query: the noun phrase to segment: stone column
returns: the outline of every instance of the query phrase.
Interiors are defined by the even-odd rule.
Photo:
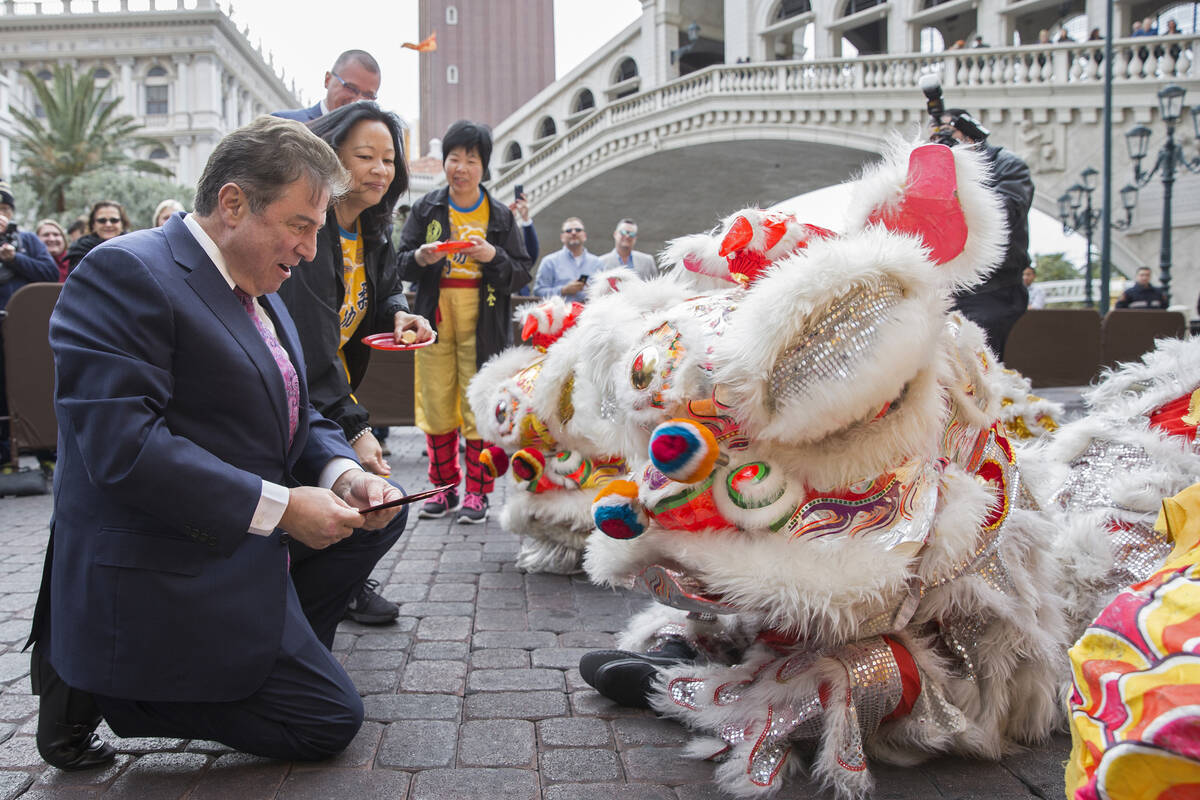
[[[190,55],[186,54],[172,55],[176,73],[176,78],[172,88],[174,89],[170,114],[172,121],[172,127],[181,128],[190,127],[188,123],[192,109],[196,107],[196,102],[189,69]]]
[[[133,78],[134,59],[130,57],[117,57],[114,62],[120,67],[119,85],[122,97],[121,110],[124,114],[139,116],[136,104],[135,88]]]
[[[177,136],[172,139],[178,151],[178,165],[175,176],[176,181],[189,185],[194,183],[198,176],[192,163],[192,136]]]

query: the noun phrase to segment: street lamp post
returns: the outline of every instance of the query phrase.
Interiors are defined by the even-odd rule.
[[[1148,171],[1143,171],[1141,166],[1142,160],[1147,154],[1151,129],[1141,124],[1127,132],[1126,139],[1129,154],[1134,163],[1134,177],[1137,187],[1145,186],[1161,169],[1163,189],[1163,213],[1160,254],[1160,278],[1163,293],[1170,301],[1171,237],[1172,194],[1176,167],[1180,166],[1191,172],[1200,174],[1200,156],[1190,160],[1183,155],[1182,148],[1175,140],[1174,133],[1183,111],[1183,103],[1186,89],[1172,83],[1158,92],[1160,114],[1167,128],[1167,140],[1158,153],[1153,167]],[[1200,138],[1200,106],[1190,110],[1197,137]]]
[[[1093,232],[1103,216],[1101,212],[1093,209],[1092,196],[1097,186],[1098,171],[1089,166],[1080,173],[1081,182],[1074,185],[1058,198],[1058,211],[1065,235],[1078,231],[1085,234],[1087,245],[1085,261],[1085,302],[1088,307],[1094,307],[1092,255]],[[1111,226],[1120,229],[1127,228],[1130,224],[1133,208],[1136,203],[1137,188],[1128,184],[1120,191],[1126,214],[1125,222],[1114,222]],[[1102,309],[1107,311],[1107,298],[1102,298]]]

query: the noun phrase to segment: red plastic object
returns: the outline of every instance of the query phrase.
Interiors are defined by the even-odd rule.
[[[383,332],[371,335],[361,338],[363,343],[375,349],[384,350],[394,350],[399,351],[420,349],[433,344],[437,340],[436,332],[430,340],[408,344],[397,344],[394,339],[394,334],[391,332]]]
[[[445,241],[439,243],[435,248],[436,252],[443,253],[452,252],[456,252],[473,247],[475,243],[470,241]]]

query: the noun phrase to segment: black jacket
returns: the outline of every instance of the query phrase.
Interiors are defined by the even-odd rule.
[[[496,248],[496,255],[491,262],[483,264],[479,300],[479,318],[476,330],[477,367],[511,344],[511,295],[531,281],[531,262],[526,252],[522,234],[509,209],[488,192],[489,218],[486,240]],[[399,248],[399,266],[403,278],[416,283],[415,312],[425,317],[435,329],[443,259],[425,268],[416,263],[414,251],[427,242],[446,241],[450,237],[448,187],[443,187],[427,194],[414,204],[402,232]]]
[[[1000,147],[983,144],[981,149],[992,172],[989,184],[1001,200],[1008,232],[1008,239],[1003,260],[981,284],[968,290],[964,294],[978,294],[998,289],[1022,285],[1022,271],[1031,264],[1029,252],[1029,229],[1028,218],[1035,190],[1028,164],[1017,155]]]
[[[70,245],[67,252],[69,270],[73,270],[88,252],[103,241],[98,235],[89,233],[82,236]]]
[[[1142,286],[1135,284],[1126,289],[1114,305],[1115,308],[1124,309],[1164,309],[1168,308],[1166,297],[1160,289],[1152,285]]]
[[[307,366],[309,398],[320,413],[341,426],[348,439],[369,426],[368,410],[360,406],[352,394],[366,373],[371,348],[361,342],[363,336],[394,330],[394,313],[408,310],[390,242],[382,234],[363,242],[367,291],[367,305],[363,320],[343,349],[349,373],[349,381],[338,355],[340,332],[339,312],[344,298],[343,259],[336,217],[331,209],[324,226],[317,235],[317,251],[313,262],[302,262],[294,268],[291,278],[283,283],[278,292],[295,321]]]

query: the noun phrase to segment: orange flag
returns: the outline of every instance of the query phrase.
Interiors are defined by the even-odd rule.
[[[401,47],[415,50],[419,52],[431,52],[437,50],[436,31],[434,31],[425,39],[419,43],[403,43]]]

